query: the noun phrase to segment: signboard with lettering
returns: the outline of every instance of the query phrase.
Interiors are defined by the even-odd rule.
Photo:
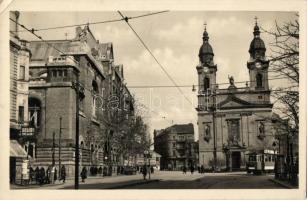
[[[23,127],[21,130],[21,135],[24,136],[33,136],[35,132],[35,128],[31,127]]]

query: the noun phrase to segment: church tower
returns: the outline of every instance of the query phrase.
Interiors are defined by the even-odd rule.
[[[199,51],[199,64],[196,68],[198,73],[198,93],[199,97],[206,97],[205,99],[203,98],[199,98],[198,104],[200,109],[200,107],[206,109],[207,105],[205,104],[210,103],[211,99],[208,98],[208,95],[210,95],[212,91],[216,88],[216,79],[217,65],[214,64],[214,59],[213,61],[214,55],[213,50],[210,44],[209,43],[209,37],[208,33],[206,29],[206,23],[203,35],[203,43]]]
[[[260,31],[257,22],[257,18],[255,18],[256,20],[254,28],[254,33],[253,31],[254,37],[249,48],[250,59],[247,63],[247,68],[249,69],[250,83],[250,89],[255,91],[255,90],[259,91],[260,90],[269,90],[268,79],[268,72],[269,62],[266,58],[265,54],[266,50],[264,42],[260,37]]]

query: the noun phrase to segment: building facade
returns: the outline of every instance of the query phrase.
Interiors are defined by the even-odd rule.
[[[22,174],[26,169],[21,168],[26,158],[30,159],[33,156],[35,147],[35,140],[31,134],[31,129],[29,126],[28,105],[29,85],[29,62],[31,55],[29,48],[29,43],[25,40],[20,39],[18,35],[19,28],[17,24],[18,23],[10,22],[10,182],[19,182],[22,178]],[[17,22],[19,21],[20,13],[16,11],[12,11],[10,14],[10,18]]]
[[[165,129],[158,130],[154,130],[154,151],[161,155],[160,162],[160,170],[181,170],[184,166],[188,167],[192,166],[196,167],[198,160],[198,147],[196,142],[194,142],[194,127],[191,123],[189,124],[177,124],[169,127]]]
[[[246,154],[253,151],[261,151],[265,149],[272,150],[275,148],[274,143],[275,140],[271,117],[272,117],[272,104],[270,100],[270,93],[268,77],[269,63],[265,56],[266,48],[264,42],[260,37],[259,27],[256,22],[254,29],[254,37],[250,44],[249,51],[250,57],[247,63],[246,69],[249,73],[249,79],[245,87],[237,88],[233,76],[229,77],[229,88],[221,89],[216,81],[216,76],[218,67],[214,62],[214,54],[212,46],[209,43],[209,36],[206,28],[203,34],[203,43],[199,51],[199,56],[200,64],[196,67],[198,75],[198,105],[197,109],[198,117],[199,141],[199,164],[211,169],[214,168],[230,170],[236,170],[245,169]]]
[[[77,26],[75,39],[69,40],[51,40],[46,43],[41,41],[31,41],[30,46],[32,54],[30,66],[30,82],[29,109],[30,123],[35,129],[35,135],[37,139],[35,161],[32,165],[46,167],[54,164],[58,167],[65,164],[68,176],[74,175],[75,149],[75,141],[76,129],[79,128],[80,164],[80,168],[85,167],[89,168],[91,167],[104,168],[104,172],[109,175],[116,171],[118,165],[120,160],[120,155],[116,154],[116,146],[112,143],[114,137],[119,131],[116,127],[125,114],[131,113],[132,108],[126,105],[131,105],[132,98],[130,93],[126,91],[126,96],[128,96],[124,101],[121,97],[122,93],[125,89],[123,81],[123,69],[114,65],[113,48],[111,43],[101,43],[96,40],[89,27],[82,28]],[[76,127],[76,115],[79,119],[79,127]],[[77,115],[76,107],[78,103],[79,111]],[[123,111],[123,107],[130,108]],[[116,79],[120,74],[120,78]]]

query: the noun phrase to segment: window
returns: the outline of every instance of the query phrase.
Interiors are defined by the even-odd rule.
[[[25,78],[25,66],[23,66],[21,65],[19,69],[19,78],[20,80],[24,80]]]
[[[59,69],[58,74],[61,78],[63,76],[63,72],[64,71],[60,70]]]
[[[262,99],[262,96],[258,96],[258,99]]]
[[[55,70],[52,71],[52,76],[55,77],[57,77],[57,71]]]
[[[39,100],[34,98],[29,98],[29,118],[30,124],[29,122],[30,127],[39,127],[40,125],[40,115],[41,111],[40,113],[41,104]]]
[[[176,148],[176,143],[173,143],[173,148]]]
[[[67,77],[67,70],[64,70],[63,73],[64,76]]]
[[[256,77],[257,88],[258,87],[263,87],[262,80],[263,78],[261,74],[257,74]]]
[[[24,106],[19,106],[18,112],[18,116],[20,117],[18,117],[19,123],[23,123],[24,121]]]
[[[205,77],[204,82],[204,89],[205,91],[210,88],[210,79],[207,77]]]
[[[97,109],[96,106],[96,100],[98,92],[98,86],[96,81],[94,79],[92,82],[92,89],[93,93],[92,98],[92,114],[95,118],[96,116]]]

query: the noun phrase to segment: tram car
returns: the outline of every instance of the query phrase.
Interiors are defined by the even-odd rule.
[[[247,154],[246,153],[247,157],[246,168],[248,174],[251,173],[255,174],[270,173],[274,173],[276,155],[274,151],[272,150],[264,150],[262,151],[254,151]]]

